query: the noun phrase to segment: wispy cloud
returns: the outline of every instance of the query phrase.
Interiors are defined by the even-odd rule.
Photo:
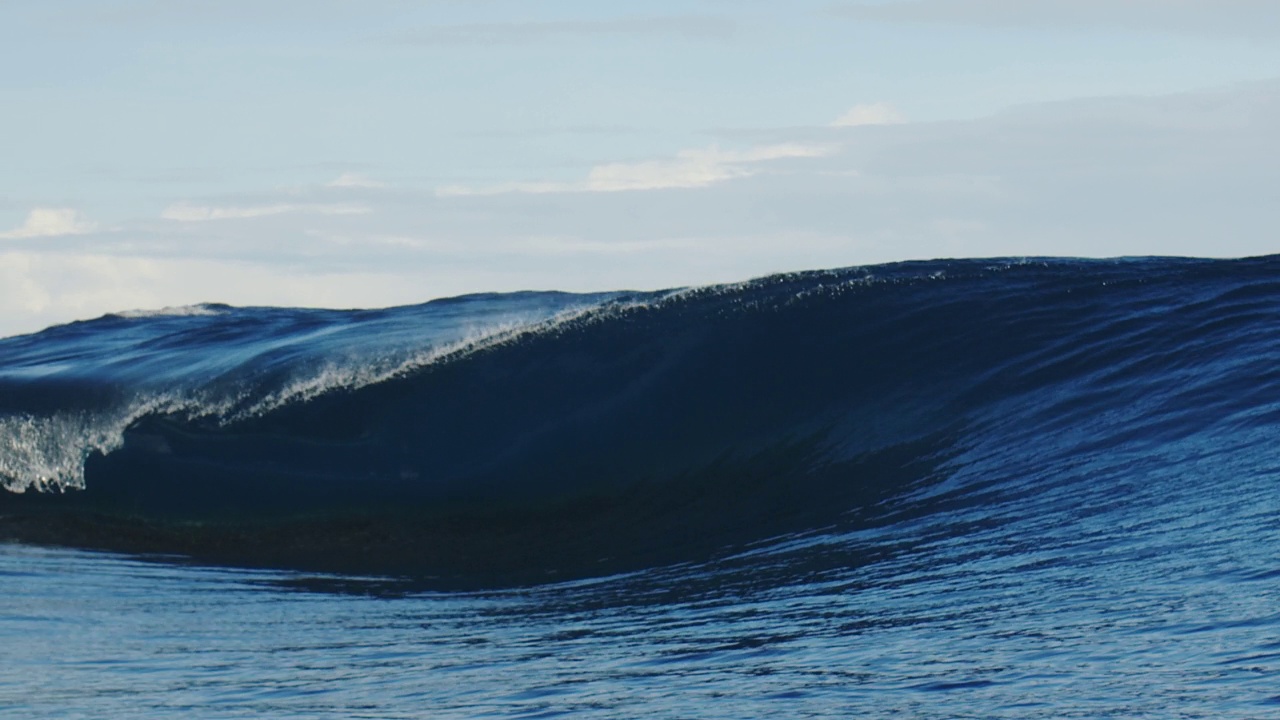
[[[409,44],[430,45],[484,45],[526,43],[578,37],[636,35],[671,35],[699,39],[722,39],[733,35],[737,24],[729,17],[701,15],[658,17],[635,17],[586,21],[546,21],[478,23],[432,26],[401,35],[398,39]]]
[[[687,250],[696,247],[696,242],[687,238],[665,238],[638,240],[587,239],[571,235],[538,234],[496,238],[482,244],[451,238],[446,235],[428,237],[411,235],[360,234],[352,235],[312,230],[309,235],[334,245],[356,248],[367,254],[371,249],[432,253],[439,256],[499,258],[504,256],[526,258],[543,258],[551,256],[584,255],[629,255]]]
[[[582,183],[526,182],[513,182],[479,186],[473,186],[456,184],[438,187],[435,191],[436,196],[444,198],[451,197],[484,196],[519,193],[524,194],[542,194],[576,192],[586,192],[586,186]]]
[[[898,124],[906,121],[905,116],[894,106],[885,102],[875,102],[877,103],[861,104],[855,105],[830,124],[834,127],[855,127],[860,126]]]
[[[0,239],[20,239],[84,234],[96,231],[99,227],[94,223],[84,221],[77,210],[69,208],[38,207],[31,210],[22,226],[6,232],[0,232]]]
[[[744,151],[725,151],[715,147],[682,151],[674,159],[632,163],[615,163],[598,166],[591,170],[587,182],[588,190],[599,192],[703,187],[726,180],[749,176],[759,172],[758,163],[779,159],[818,157],[828,153],[829,147],[788,143],[751,148]]]
[[[337,203],[331,204],[281,204],[238,206],[213,206],[184,203],[175,203],[164,210],[161,215],[162,219],[184,222],[197,222],[221,220],[253,218],[294,213],[308,213],[326,215],[360,215],[372,213],[372,209],[365,205]]]
[[[375,189],[387,187],[386,183],[374,180],[362,174],[349,172],[345,172],[325,185],[326,187],[335,188],[346,188]]]
[[[901,0],[889,2],[863,2],[837,7],[834,13],[858,20],[957,24],[1004,27],[1039,27],[1056,30],[1066,28],[1111,28],[1135,31],[1175,32],[1185,34],[1256,37],[1273,37],[1280,34],[1280,4],[1270,0]]]
[[[739,150],[723,150],[716,146],[680,151],[675,157],[645,161],[608,163],[593,167],[584,181],[571,183],[553,183],[549,182],[517,183],[477,188],[461,186],[451,186],[438,189],[437,194],[443,196],[485,195],[513,193],[539,194],[581,192],[593,193],[692,188],[702,188],[724,181],[752,176],[762,171],[761,164],[774,160],[822,157],[834,149],[828,146],[794,143],[782,143]]]

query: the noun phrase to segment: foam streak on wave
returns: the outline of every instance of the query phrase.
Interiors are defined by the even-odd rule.
[[[350,391],[392,379],[436,363],[460,359],[471,353],[532,334],[552,332],[568,323],[602,318],[609,313],[646,302],[640,299],[600,304],[602,299],[588,296],[549,315],[546,309],[511,308],[499,318],[483,317],[448,328],[426,323],[407,346],[401,337],[389,343],[375,337],[354,338],[359,344],[326,348],[316,356],[291,356],[298,364],[282,368],[260,360],[272,357],[272,350],[290,344],[268,334],[259,340],[263,351],[242,354],[248,359],[209,378],[186,372],[171,373],[158,382],[138,381],[131,387],[122,383],[128,380],[103,371],[100,384],[122,398],[96,407],[71,407],[42,414],[0,406],[0,486],[16,494],[31,490],[59,492],[84,488],[84,463],[91,454],[108,454],[122,447],[126,429],[142,418],[161,414],[224,424],[248,419],[293,403],[306,402],[330,392]],[[114,358],[87,353],[82,362],[24,363],[21,357],[9,367],[0,366],[0,379],[94,374],[108,369]],[[198,305],[152,311],[130,311],[110,315],[97,322],[107,334],[119,329],[113,321],[188,318],[215,318],[236,312],[228,306]],[[165,327],[153,336],[143,331],[136,347],[161,340],[172,330]],[[299,323],[303,341],[313,341],[320,335],[305,322]],[[77,324],[79,332],[96,330],[93,322]],[[202,354],[219,352],[216,345],[196,349]]]

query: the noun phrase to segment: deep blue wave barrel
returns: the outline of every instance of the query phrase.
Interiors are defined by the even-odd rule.
[[[1280,418],[1280,259],[986,260],[923,262],[773,276],[736,285],[648,293],[476,295],[372,312],[203,306],[106,316],[0,342],[0,534],[26,541],[148,553],[176,553],[214,562],[398,575],[445,586],[521,584],[702,561],[802,538],[860,531],[922,518],[946,518],[960,528],[975,512],[1043,513],[1066,498],[1092,498],[1071,512],[1097,512],[1118,489],[1088,483],[1120,462],[1161,493],[1188,492],[1177,468],[1229,452],[1254,474],[1274,464]]]

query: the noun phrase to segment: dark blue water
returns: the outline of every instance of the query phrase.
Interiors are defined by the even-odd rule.
[[[772,277],[735,286],[660,293],[483,295],[379,311],[340,312],[211,306],[103,318],[0,341],[0,536],[0,713],[18,717],[923,717],[1280,717],[1280,257],[1243,260],[963,261],[906,264]]]

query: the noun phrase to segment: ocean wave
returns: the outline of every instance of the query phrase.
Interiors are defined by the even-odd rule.
[[[1257,436],[1280,420],[1280,259],[1231,261],[1171,259],[942,261],[787,274],[731,285],[652,293],[482,295],[373,312],[219,307],[218,313],[101,319],[0,342],[0,468],[8,493],[0,493],[9,534],[33,539],[146,551],[179,552],[231,562],[507,580],[586,575],[685,560],[829,527],[866,527],[1006,496],[1052,497],[1049,468],[1079,468],[1106,459],[1158,463],[1206,438]]]

